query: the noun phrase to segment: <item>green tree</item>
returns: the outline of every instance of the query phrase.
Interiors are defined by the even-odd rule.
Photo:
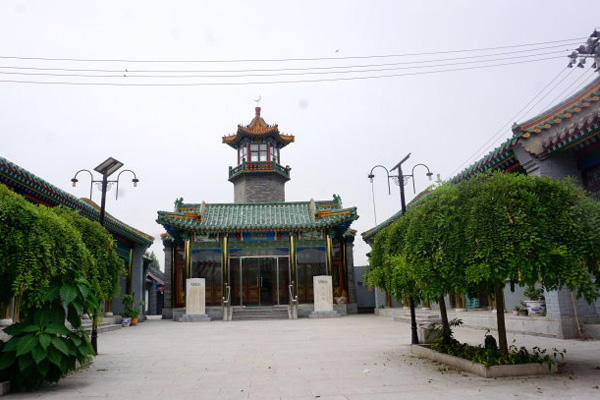
[[[439,303],[442,322],[442,330],[444,342],[449,340],[450,330],[445,301],[445,295],[455,293],[465,292],[467,285],[463,267],[464,249],[464,235],[460,228],[464,221],[464,215],[460,210],[467,194],[456,185],[444,184],[436,189],[423,201],[413,207],[406,215],[409,227],[404,241],[403,256],[410,264],[415,285],[424,298]]]
[[[84,363],[92,353],[88,337],[81,324],[81,313],[87,313],[97,318],[100,307],[99,300],[107,300],[116,290],[119,275],[123,269],[121,260],[116,256],[112,238],[101,226],[78,215],[74,212],[35,205],[9,190],[6,186],[0,185],[0,285],[0,301],[5,305],[15,296],[18,310],[16,317],[22,321],[5,329],[6,333],[13,336],[6,344],[0,342],[0,380],[10,379],[18,390],[33,390],[45,381],[55,382],[76,366],[76,362]]]
[[[583,189],[568,180],[561,181],[516,174],[493,173],[453,185],[445,184],[435,190],[396,222],[378,234],[373,245],[368,275],[370,284],[376,284],[386,290],[408,288],[426,298],[438,298],[442,309],[444,294],[474,289],[493,292],[497,308],[498,344],[503,356],[508,353],[503,307],[504,303],[503,290],[507,283],[532,286],[537,282],[547,291],[566,287],[590,303],[597,298],[600,279],[600,205],[587,196]]]
[[[475,284],[493,288],[497,311],[499,347],[503,355],[508,353],[503,306],[504,302],[503,289],[508,281],[522,285],[533,285],[538,281],[546,291],[561,289],[565,286],[590,302],[598,296],[598,266],[600,262],[600,206],[589,198],[582,189],[569,180],[561,181],[515,174],[495,173],[489,176],[481,177],[466,182],[464,186],[471,186],[472,191],[467,208],[469,216],[464,227],[467,246],[465,261],[467,280]]]
[[[30,309],[39,308],[43,302],[49,287],[52,282],[67,274],[69,269],[85,271],[89,271],[92,265],[92,257],[82,240],[80,233],[64,219],[58,216],[48,208],[35,205],[9,190],[6,186],[0,185],[0,254],[0,300],[6,305],[14,296],[21,311],[25,313]]]

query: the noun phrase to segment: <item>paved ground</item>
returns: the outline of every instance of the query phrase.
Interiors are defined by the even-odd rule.
[[[467,398],[506,399],[556,398],[561,399],[600,399],[600,344],[596,342],[569,341],[511,334],[509,340],[516,339],[518,345],[566,348],[568,354],[559,374],[552,376],[520,378],[487,379],[446,369],[429,361],[410,357],[408,324],[370,315],[360,315],[333,319],[315,319],[194,323],[177,323],[170,321],[148,321],[137,326],[106,333],[99,337],[100,354],[91,366],[71,374],[55,386],[46,386],[34,393],[8,395],[2,399],[98,399],[318,399],[325,400],[352,399],[463,399]],[[463,341],[481,344],[485,331],[459,327],[456,336]]]

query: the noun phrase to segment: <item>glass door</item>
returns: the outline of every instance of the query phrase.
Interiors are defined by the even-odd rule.
[[[271,306],[281,304],[287,304],[289,301],[288,291],[289,279],[289,263],[287,258],[277,257],[242,257],[239,263],[241,267],[238,272],[241,276],[240,280],[242,284],[239,289],[241,300],[241,304],[247,306]],[[234,275],[237,271],[233,269]]]

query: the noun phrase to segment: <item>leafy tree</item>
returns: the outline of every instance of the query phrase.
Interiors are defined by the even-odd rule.
[[[51,283],[66,274],[69,269],[89,271],[92,264],[91,254],[82,242],[81,234],[64,219],[58,216],[48,208],[35,205],[9,190],[6,186],[0,185],[0,245],[0,300],[7,305],[12,297],[16,297],[21,310],[25,313],[30,309],[40,308]]]
[[[479,176],[455,185],[445,184],[435,190],[396,222],[378,234],[373,245],[367,283],[375,284],[392,293],[399,288],[412,290],[425,298],[438,299],[446,329],[448,322],[444,315],[443,295],[449,293],[473,290],[491,291],[496,301],[499,351],[506,357],[508,353],[505,324],[503,289],[507,283],[532,286],[537,282],[547,291],[566,287],[590,303],[597,298],[600,279],[600,205],[587,196],[583,190],[572,182],[514,174],[495,173],[485,176]]]
[[[90,281],[92,290],[97,299],[101,302],[108,301],[115,295],[119,293],[119,278],[126,272],[121,258],[119,258],[115,250],[113,237],[98,223],[83,217],[75,211],[58,208],[51,209],[67,221],[80,232],[82,240],[85,246],[90,252],[92,257],[92,261],[89,270],[85,271],[86,278]]]
[[[467,194],[455,185],[446,184],[437,188],[422,202],[414,206],[406,216],[409,224],[404,241],[404,257],[409,260],[415,285],[427,300],[438,302],[442,321],[442,331],[446,342],[450,340],[449,334],[450,330],[444,295],[454,293],[464,292],[467,286],[463,268],[464,248],[464,236],[460,228],[464,221],[464,216],[460,211],[461,206],[464,202]]]
[[[86,313],[97,317],[100,307],[99,300],[109,299],[116,290],[119,275],[123,269],[122,263],[115,253],[112,238],[100,225],[69,211],[34,205],[11,191],[5,185],[0,185],[0,266],[0,301],[5,305],[15,296],[23,321],[4,329],[6,333],[13,336],[9,341],[0,345],[0,380],[10,379],[18,390],[34,390],[44,381],[55,382],[76,366],[76,362],[84,362],[93,353],[86,333],[81,326],[81,314]]]
[[[468,181],[462,185],[471,188],[469,201],[466,205],[469,215],[464,226],[466,240],[465,269],[467,280],[475,284],[493,288],[497,308],[498,344],[503,355],[508,353],[504,315],[504,303],[503,290],[507,280],[523,285],[533,285],[538,281],[545,290],[558,290],[565,286],[590,302],[598,296],[598,266],[600,262],[600,205],[590,199],[583,190],[570,181],[563,181],[513,174],[496,173]]]

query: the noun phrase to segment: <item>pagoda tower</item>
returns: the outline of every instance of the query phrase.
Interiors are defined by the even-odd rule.
[[[277,125],[268,125],[260,115],[261,107],[255,107],[256,116],[247,126],[239,125],[236,134],[223,137],[223,143],[227,144],[237,151],[237,166],[229,168],[229,180],[234,186],[234,203],[285,202],[285,183],[290,180],[290,167],[281,165],[280,150],[294,141],[294,136],[281,134]]]

